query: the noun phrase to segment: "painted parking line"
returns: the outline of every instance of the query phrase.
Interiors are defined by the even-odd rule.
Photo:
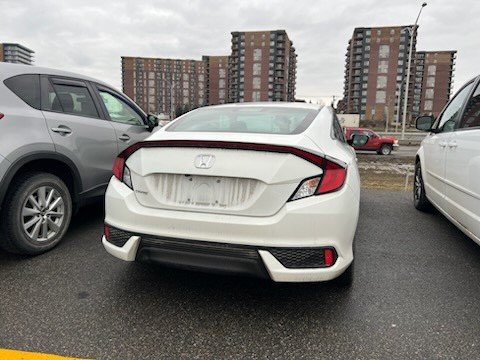
[[[22,351],[7,349],[0,349],[0,359],[3,360],[79,360],[79,358],[68,357],[51,354],[31,352]]]

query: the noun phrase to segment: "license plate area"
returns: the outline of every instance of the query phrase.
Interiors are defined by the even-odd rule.
[[[165,204],[174,205],[185,207],[204,208],[213,208],[226,209],[239,207],[247,203],[253,195],[258,184],[257,180],[242,178],[223,177],[182,174],[162,174],[159,177],[157,194],[160,198],[159,200]]]

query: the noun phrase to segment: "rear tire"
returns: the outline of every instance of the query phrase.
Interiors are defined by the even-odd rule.
[[[417,161],[415,165],[415,173],[414,178],[413,195],[414,205],[416,209],[424,212],[428,212],[432,209],[432,205],[426,196],[422,174],[420,161]]]
[[[378,152],[379,154],[384,155],[390,155],[392,151],[392,146],[388,144],[383,144],[380,148]]]
[[[0,240],[0,246],[7,251],[19,254],[32,255],[40,254],[53,248],[61,241],[68,228],[72,213],[72,202],[70,193],[64,182],[54,174],[38,172],[30,172],[23,175],[12,184],[8,190],[10,194],[6,197],[3,207],[3,213],[0,224],[3,234]]]

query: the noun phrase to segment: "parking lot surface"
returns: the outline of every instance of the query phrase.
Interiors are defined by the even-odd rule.
[[[123,262],[108,255],[101,244],[103,210],[100,205],[83,209],[76,217],[64,242],[47,254],[32,258],[13,256],[0,251],[0,347],[47,352],[71,356],[106,359],[205,358],[373,358],[377,359],[424,358],[480,358],[480,247],[464,235],[438,213],[424,214],[413,209],[409,193],[398,191],[364,190],[362,194],[361,213],[357,235],[355,281],[351,289],[343,289],[331,284],[276,284],[254,279],[211,275],[179,271]]]

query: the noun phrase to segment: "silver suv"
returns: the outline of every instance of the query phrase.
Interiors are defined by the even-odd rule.
[[[81,206],[103,195],[109,180],[114,159],[123,150],[130,145],[147,137],[159,123],[155,116],[145,114],[131,99],[102,82],[72,73],[37,67],[0,63],[0,246],[10,252],[33,255],[47,251],[59,243],[67,231],[72,214]]]

